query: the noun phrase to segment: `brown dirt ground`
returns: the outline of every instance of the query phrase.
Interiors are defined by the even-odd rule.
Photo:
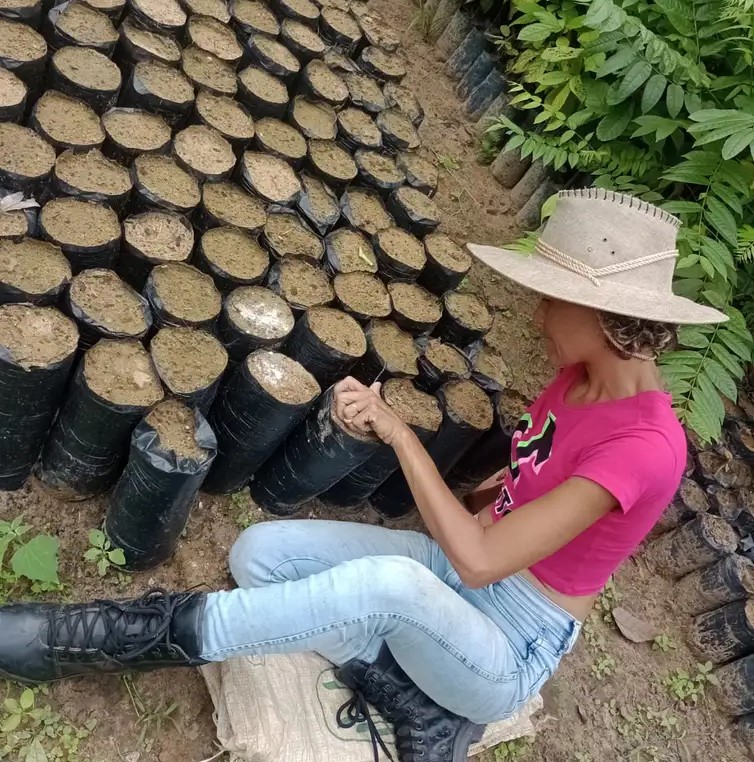
[[[545,690],[546,703],[535,744],[514,759],[535,762],[650,762],[694,762],[705,759],[733,762],[747,759],[742,747],[731,739],[727,720],[717,712],[712,699],[704,699],[696,709],[673,706],[660,682],[667,673],[678,668],[693,668],[694,660],[683,645],[684,614],[674,609],[672,584],[649,574],[640,561],[628,563],[615,580],[623,604],[635,613],[661,625],[662,630],[673,637],[679,648],[667,654],[625,641],[613,626],[598,620],[593,629],[616,664],[613,674],[598,680],[591,674],[596,652],[583,638]],[[200,495],[175,558],[163,568],[119,581],[114,575],[101,579],[80,559],[87,548],[87,530],[101,525],[107,501],[103,498],[66,504],[50,498],[33,482],[18,492],[0,494],[0,518],[23,514],[29,523],[54,533],[61,539],[61,578],[67,582],[69,599],[134,596],[153,584],[176,590],[197,585],[213,590],[228,585],[227,555],[241,525],[264,517],[249,501]],[[181,670],[136,677],[135,686],[151,706],[178,702],[174,723],[166,722],[159,734],[148,733],[145,743],[139,743],[140,726],[122,679],[117,677],[71,681],[51,687],[49,702],[79,725],[94,717],[99,725],[80,756],[87,762],[198,762],[215,754],[211,703],[197,670]],[[411,23],[414,9],[409,0],[374,0],[370,5],[387,19],[395,32],[403,32],[404,57],[411,63],[405,84],[419,92],[427,117],[420,131],[424,145],[459,162],[459,170],[442,171],[436,200],[442,213],[443,230],[461,242],[470,238],[481,243],[504,243],[516,237],[506,193],[477,162],[472,126],[465,121],[451,84]],[[509,319],[496,321],[496,337],[514,374],[514,388],[531,397],[548,375],[530,320],[532,299],[476,267],[469,278],[470,284]],[[653,733],[637,744],[624,737],[625,717],[640,704],[669,710],[683,725],[681,741]],[[299,514],[303,517],[333,517],[333,512],[315,500]],[[379,522],[375,515],[350,514],[352,520]],[[416,518],[410,517],[394,525],[415,527]],[[477,762],[495,762],[492,752]],[[614,711],[599,704],[616,700]],[[657,756],[649,756],[651,746],[657,746]]]

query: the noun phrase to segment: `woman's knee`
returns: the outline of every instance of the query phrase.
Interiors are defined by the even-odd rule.
[[[229,564],[231,573],[237,584],[244,588],[261,586],[271,582],[270,572],[277,563],[280,553],[280,528],[275,525],[279,522],[262,522],[251,526],[241,533],[232,547],[229,556]]]

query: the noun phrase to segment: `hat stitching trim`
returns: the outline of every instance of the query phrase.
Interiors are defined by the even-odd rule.
[[[642,201],[633,196],[599,188],[580,188],[582,189],[562,190],[558,192],[558,198],[584,198],[607,201],[621,205],[628,202],[629,208],[635,208],[639,211],[659,219],[678,228],[681,224],[680,219],[671,214],[648,202]]]

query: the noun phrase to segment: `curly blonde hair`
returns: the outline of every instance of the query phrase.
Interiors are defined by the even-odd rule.
[[[600,311],[597,316],[608,345],[622,359],[636,358],[643,360],[656,360],[663,352],[673,350],[677,345],[677,326],[660,322],[618,315],[609,312]]]

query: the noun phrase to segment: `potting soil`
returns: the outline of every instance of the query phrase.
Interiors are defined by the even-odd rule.
[[[40,216],[40,224],[52,240],[63,247],[83,248],[103,246],[120,238],[120,223],[116,214],[109,206],[80,200],[73,198],[54,198],[43,207]]]
[[[264,199],[270,202],[285,204],[292,202],[301,189],[300,183],[292,169],[284,160],[274,156],[258,152],[247,151],[242,158],[241,163],[247,177],[249,186]]]
[[[306,261],[293,257],[281,259],[270,271],[270,288],[277,292],[293,307],[303,309],[331,302],[334,296],[333,290],[329,280],[323,271]]]
[[[436,399],[432,396],[418,391],[409,379],[396,378],[387,380],[382,387],[382,396],[384,400],[398,416],[402,421],[411,427],[431,431],[437,431],[442,421],[442,415]]]
[[[317,262],[322,259],[323,251],[322,241],[309,229],[301,222],[297,215],[281,212],[269,214],[264,227],[264,237],[277,257],[295,256],[302,257]]]
[[[417,360],[419,353],[412,336],[398,327],[393,321],[385,320],[375,320],[368,326],[368,333],[371,345],[390,373],[405,376],[415,376],[417,372]]]
[[[241,71],[238,76],[240,83],[253,95],[264,102],[279,105],[282,109],[288,101],[288,90],[284,82],[272,74],[256,66],[249,66]]]
[[[465,327],[475,331],[488,331],[492,322],[492,316],[486,304],[477,295],[467,292],[448,292],[444,298],[445,307],[455,320]]]
[[[82,87],[97,91],[116,91],[121,84],[121,73],[116,64],[101,53],[91,48],[72,46],[66,46],[57,51],[53,56],[52,61],[57,69],[64,77]]]
[[[279,401],[292,405],[301,405],[312,401],[320,392],[319,386],[313,376],[297,362],[286,356],[279,353],[262,350],[251,354],[246,361],[248,371],[265,391]]]
[[[297,129],[277,119],[270,117],[266,117],[256,122],[256,136],[263,149],[287,160],[296,162],[302,160],[306,154],[307,148],[306,140]]]
[[[253,237],[239,228],[223,226],[209,230],[202,236],[201,243],[202,251],[209,262],[233,278],[242,281],[249,282],[262,277],[269,265],[269,256]]]
[[[357,176],[357,167],[349,152],[333,141],[315,140],[309,140],[309,156],[313,166],[321,173],[335,182],[344,183],[352,181]]]
[[[386,80],[392,80],[399,81],[406,75],[406,68],[400,56],[396,53],[392,53],[375,46],[369,46],[363,50],[359,57],[359,61],[365,71]]]
[[[263,35],[254,34],[252,37],[254,45],[264,57],[274,62],[275,67],[294,75],[300,71],[300,65],[298,59],[283,45],[273,38]]]
[[[150,274],[156,295],[165,311],[179,320],[197,324],[212,320],[218,315],[221,305],[221,296],[215,287],[211,277],[186,264],[180,262],[156,266]]]
[[[23,81],[10,71],[4,68],[0,68],[0,111],[4,111],[22,103],[26,97],[27,93],[27,88]]]
[[[43,133],[54,143],[60,147],[92,147],[100,144],[104,141],[105,135],[98,116],[91,108],[82,101],[49,89],[39,98],[34,107],[33,116]]]
[[[115,162],[104,157],[100,150],[93,149],[84,153],[77,153],[71,150],[66,151],[58,157],[55,167],[55,177],[70,187],[84,194],[101,194],[108,197],[115,197],[122,196],[130,191],[132,186],[129,170]]]
[[[351,107],[338,111],[338,121],[341,128],[344,132],[346,136],[354,136],[358,141],[359,145],[377,148],[381,145],[382,139],[382,135],[380,130],[375,123],[371,116],[361,109]]]
[[[358,150],[354,156],[361,175],[365,173],[376,180],[379,187],[387,189],[400,186],[405,180],[405,174],[397,165],[395,160],[388,155],[372,150]]]
[[[123,223],[124,241],[135,249],[144,254],[147,259],[154,263],[173,261],[182,262],[188,259],[193,248],[194,239],[193,231],[180,216],[171,213],[154,211],[126,218]]]
[[[243,50],[232,30],[225,24],[213,18],[195,15],[189,18],[187,30],[191,41],[198,48],[214,55],[221,60],[234,65],[242,58]]]
[[[37,32],[27,25],[13,22],[0,18],[0,59],[5,59],[22,63],[37,61],[45,56],[47,52],[47,45],[43,37]]]
[[[67,297],[76,317],[80,316],[86,322],[100,326],[110,334],[134,337],[141,337],[149,327],[145,314],[144,304],[137,294],[120,279],[112,270],[102,269],[90,269],[83,271],[73,278]]]
[[[89,45],[99,48],[104,48],[115,45],[119,36],[111,21],[105,14],[79,2],[71,2],[60,14],[55,24],[56,28],[77,42],[76,45]]]
[[[210,455],[210,451],[202,447],[197,443],[195,434],[196,424],[195,412],[176,400],[168,399],[157,405],[146,417],[146,422],[157,432],[160,448],[174,453],[180,457],[201,461],[206,460]]]
[[[55,163],[55,151],[49,144],[29,128],[19,126],[13,123],[0,123],[0,172],[18,175],[22,180],[43,177],[51,171]]]
[[[347,46],[355,43],[361,38],[362,34],[361,29],[359,25],[351,14],[337,8],[324,6],[321,12],[321,23],[328,27],[332,28],[336,34],[336,43]]]
[[[329,265],[335,272],[346,273],[361,271],[376,273],[378,269],[377,261],[372,247],[369,241],[359,232],[345,228],[341,228],[328,235],[326,241],[326,252]]]
[[[0,301],[38,301],[32,297],[47,295],[51,304],[57,298],[71,277],[71,269],[67,260],[58,247],[46,242],[26,238],[22,241],[0,240]],[[11,298],[11,292],[16,290],[16,298]]]
[[[233,0],[231,7],[232,19],[247,29],[243,30],[248,34],[253,29],[275,37],[279,34],[280,28],[275,15],[264,3],[257,0]]]
[[[398,166],[405,172],[408,184],[416,188],[422,192],[432,195],[436,191],[439,180],[439,173],[436,165],[426,158],[416,153],[406,152],[400,152],[397,157]]]
[[[443,233],[431,233],[426,236],[423,241],[426,252],[430,258],[446,269],[465,274],[470,268],[472,263],[472,257],[453,241],[450,237]]]
[[[213,93],[234,96],[237,89],[236,76],[233,67],[215,56],[196,47],[192,46],[184,49],[182,56],[182,69],[184,73],[198,88],[205,87]]]
[[[341,105],[348,99],[349,95],[348,87],[342,78],[332,71],[329,66],[319,59],[315,59],[306,65],[303,75],[307,78],[314,93],[318,97],[333,105]]]
[[[393,260],[405,265],[412,270],[418,272],[425,266],[426,256],[421,242],[412,235],[401,228],[388,226],[378,229],[375,236],[375,244]]]
[[[313,333],[326,345],[346,355],[353,357],[360,357],[366,350],[366,339],[360,326],[353,318],[338,310],[326,307],[315,307],[307,311],[309,326]]]
[[[353,72],[342,75],[348,89],[351,101],[354,105],[362,108],[372,113],[378,113],[387,107],[386,100],[377,80],[362,73]]]
[[[359,17],[358,23],[369,45],[372,45],[383,49],[389,52],[395,52],[400,45],[400,39],[392,33],[383,20],[374,16],[364,14]]]
[[[29,233],[29,218],[24,210],[14,210],[6,212],[0,212],[0,240],[9,238],[12,239],[17,239]]]
[[[284,38],[288,38],[295,44],[306,51],[310,58],[321,56],[324,52],[326,46],[320,36],[311,28],[302,22],[289,18],[283,20],[281,32]]]
[[[118,146],[122,146],[135,152],[150,152],[160,150],[169,143],[171,136],[171,130],[160,116],[136,109],[115,108],[105,113],[102,117],[102,124],[109,138]]]
[[[413,92],[405,86],[394,82],[387,82],[383,90],[388,108],[396,108],[408,117],[415,126],[419,125],[423,119],[424,113],[422,108],[418,100]]]
[[[202,125],[192,125],[177,133],[174,138],[173,145],[176,155],[181,162],[199,176],[212,178],[228,175],[232,170],[237,161],[230,145],[215,129]]]
[[[176,69],[159,62],[140,62],[133,69],[133,79],[145,87],[147,92],[157,98],[171,104],[185,104],[194,101],[194,89],[189,78]]]
[[[291,108],[291,118],[302,130],[306,136],[313,139],[330,140],[335,139],[337,132],[337,114],[329,104],[311,101],[305,96],[295,96]]]
[[[135,46],[141,49],[159,62],[177,64],[181,59],[181,49],[177,42],[171,37],[148,30],[134,24],[130,18],[126,17],[120,27],[120,34],[128,40]]]
[[[84,357],[84,374],[88,387],[102,398],[116,405],[137,406],[141,407],[154,405],[162,399],[163,393],[159,378],[148,354],[139,342],[128,340],[102,340],[88,350]]]
[[[461,352],[453,346],[444,343],[438,339],[430,339],[425,350],[424,355],[433,365],[444,373],[456,375],[462,375],[466,373],[468,369],[468,365]]]
[[[298,208],[322,235],[329,229],[337,223],[340,217],[340,208],[338,198],[330,188],[322,181],[306,173],[302,173],[300,179],[303,191],[300,195],[297,204]]]
[[[442,306],[439,298],[429,292],[425,289],[413,283],[406,283],[397,282],[388,284],[388,289],[394,310],[414,323],[431,325],[435,323],[440,319],[442,312]]]
[[[311,23],[316,22],[320,14],[320,11],[316,4],[308,0],[278,0],[277,4],[281,12],[288,17],[305,19]]]
[[[157,199],[168,204],[173,208],[181,210],[190,210],[200,202],[200,190],[196,179],[183,169],[172,159],[168,157],[148,154],[136,158],[133,165],[137,186],[141,186]]]
[[[342,197],[341,202],[345,215],[352,225],[370,237],[379,231],[390,228],[394,225],[394,220],[387,211],[378,194],[373,190],[351,187]]]
[[[387,318],[391,311],[391,300],[384,283],[376,276],[370,273],[361,271],[337,274],[333,281],[333,286],[336,297],[348,311],[367,318]]]
[[[168,27],[172,30],[176,30],[182,27],[186,24],[187,17],[180,5],[176,0],[129,0],[134,10],[161,26]]]
[[[195,106],[197,112],[205,122],[223,135],[241,141],[247,141],[254,137],[254,123],[249,115],[238,102],[225,96],[217,96],[202,89],[197,95]]]
[[[507,388],[511,385],[512,379],[512,374],[510,369],[507,364],[500,355],[489,347],[483,346],[475,358],[473,363],[474,371],[477,376],[481,374],[481,385],[489,391],[493,389],[502,390]],[[493,381],[493,386],[489,387],[488,380]]]
[[[266,215],[264,204],[258,199],[250,195],[237,185],[229,182],[206,182],[202,188],[203,205],[212,215],[226,224],[238,227],[253,232],[262,228],[265,223]]]
[[[250,336],[262,339],[268,342],[274,342],[287,336],[294,327],[294,317],[286,302],[280,297],[266,288],[255,286],[237,288],[228,297],[225,304],[225,308],[235,325]]]
[[[203,15],[212,17],[225,24],[229,24],[231,16],[228,8],[228,4],[223,0],[184,0],[184,5],[190,14]]]
[[[401,111],[393,108],[380,112],[376,118],[376,123],[381,131],[386,143],[396,149],[405,150],[414,150],[419,147],[421,140],[410,118]]]
[[[466,423],[470,426],[481,431],[488,429],[492,425],[493,415],[492,406],[486,394],[477,384],[467,380],[462,380],[457,382],[450,382],[444,387],[448,413],[458,420]]]
[[[75,351],[78,340],[78,333],[74,323],[54,308],[42,308],[20,304],[0,306],[0,347],[6,352],[12,362],[25,369],[42,368],[57,363],[70,356]]]
[[[180,396],[191,395],[210,386],[218,380],[226,368],[228,358],[227,353],[220,342],[213,336],[207,332],[187,327],[167,326],[158,331],[150,342],[150,351],[153,363],[159,376],[169,391]]]

